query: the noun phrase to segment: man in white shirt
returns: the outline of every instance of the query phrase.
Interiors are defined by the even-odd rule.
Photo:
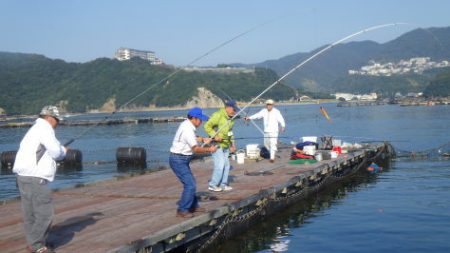
[[[195,107],[188,111],[188,119],[181,123],[174,137],[170,150],[169,165],[175,174],[183,185],[183,191],[180,198],[176,215],[177,217],[190,218],[194,216],[193,213],[198,211],[202,211],[203,209],[199,207],[196,195],[196,184],[195,179],[191,171],[190,164],[194,153],[210,153],[215,152],[217,148],[216,146],[206,147],[201,147],[198,142],[208,143],[212,142],[210,138],[196,137],[196,130],[202,123],[202,121],[207,121],[208,117],[203,114],[201,108]]]
[[[277,140],[279,131],[284,132],[285,128],[285,122],[283,117],[278,109],[274,108],[274,102],[271,98],[266,101],[266,107],[257,113],[249,117],[243,118],[246,120],[250,120],[259,119],[263,118],[264,126],[264,143],[265,147],[269,150],[270,154],[270,162],[274,163],[275,155],[277,148]]]
[[[41,111],[38,118],[33,126],[28,131],[20,143],[20,147],[17,153],[14,165],[13,170],[17,175],[17,181],[20,192],[25,231],[28,247],[31,252],[55,252],[46,246],[46,238],[52,221],[53,213],[53,208],[51,195],[51,191],[47,184],[53,181],[56,171],[56,164],[55,160],[61,160],[66,156],[67,149],[59,143],[55,136],[54,130],[61,119],[57,106],[45,106]]]

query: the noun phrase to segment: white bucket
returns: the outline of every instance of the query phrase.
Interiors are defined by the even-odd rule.
[[[238,150],[236,153],[236,160],[238,164],[244,164],[245,156],[245,151],[243,150]]]
[[[335,151],[331,151],[330,154],[332,159],[337,158],[338,157],[338,153]]]
[[[313,156],[315,154],[316,150],[316,146],[312,145],[308,145],[303,147],[303,152],[307,155],[311,155]]]
[[[315,159],[318,161],[322,161],[323,160],[322,153],[316,153],[315,155]]]
[[[302,142],[306,142],[307,141],[317,143],[317,138],[319,137],[315,136],[305,136],[301,138]]]

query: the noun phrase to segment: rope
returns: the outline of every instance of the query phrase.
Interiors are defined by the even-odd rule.
[[[435,156],[449,156],[450,152],[442,152],[442,148],[449,147],[450,150],[450,141],[436,147],[423,150],[419,151],[414,151],[399,149],[397,149],[397,153],[396,157],[401,158],[429,158]]]
[[[206,249],[213,243],[214,243],[219,236],[224,235],[223,231],[224,232],[226,228],[229,224],[234,223],[240,222],[242,223],[259,214],[263,212],[264,208],[268,205],[268,201],[262,201],[260,205],[256,208],[253,210],[244,214],[238,214],[242,211],[238,209],[237,208],[234,212],[227,214],[227,215],[224,220],[210,237],[203,243],[201,247],[196,250],[196,252],[202,252]],[[191,252],[192,248],[187,251],[187,252]]]

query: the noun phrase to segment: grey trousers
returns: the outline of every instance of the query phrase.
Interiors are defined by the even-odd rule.
[[[47,181],[43,179],[35,177],[30,177],[18,176],[17,178],[18,186],[20,191],[25,233],[27,242],[33,249],[37,249],[46,245],[46,241],[54,213],[51,194],[51,191],[47,184]]]

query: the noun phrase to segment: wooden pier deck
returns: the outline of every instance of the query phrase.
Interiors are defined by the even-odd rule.
[[[286,147],[279,152],[281,157],[271,164],[266,160],[257,162],[246,160],[245,165],[238,165],[232,162],[234,168],[230,173],[233,190],[228,192],[210,193],[207,189],[207,182],[211,175],[212,160],[194,162],[192,166],[197,182],[197,193],[206,197],[199,204],[208,210],[203,213],[196,213],[195,218],[185,219],[176,217],[176,204],[182,189],[181,184],[170,169],[127,178],[104,181],[81,187],[60,190],[53,193],[55,216],[49,238],[59,253],[70,252],[164,252],[183,244],[187,244],[197,238],[210,236],[218,228],[225,217],[254,209],[274,199],[288,195],[294,190],[351,166],[355,167],[365,162],[385,145],[379,144],[365,150],[356,151],[340,156],[336,159],[328,160],[309,165],[288,165],[290,148]],[[0,252],[27,252],[19,200],[5,202],[0,207]],[[254,172],[269,172],[264,175],[252,175]]]

